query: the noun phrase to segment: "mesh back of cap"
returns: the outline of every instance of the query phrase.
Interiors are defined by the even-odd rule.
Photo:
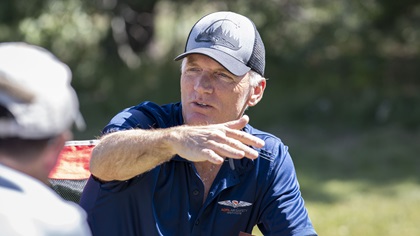
[[[265,64],[265,48],[262,40],[260,35],[256,29],[255,30],[256,38],[254,44],[253,52],[249,61],[247,65],[252,69],[261,75],[264,76]]]

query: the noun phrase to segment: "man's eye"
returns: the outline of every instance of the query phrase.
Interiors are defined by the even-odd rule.
[[[196,72],[200,71],[200,69],[196,67],[190,67],[185,70],[188,72]]]
[[[215,72],[216,77],[221,78],[219,79],[229,80],[233,80],[233,78],[229,75],[225,73],[221,72],[217,72],[216,74]]]

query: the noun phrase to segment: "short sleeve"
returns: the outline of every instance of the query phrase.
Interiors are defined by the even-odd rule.
[[[302,197],[293,162],[286,145],[280,145],[279,148],[278,156],[275,161],[273,161],[269,172],[267,181],[269,182],[268,189],[263,199],[264,203],[259,225],[258,226],[264,235],[298,235],[313,236],[317,235],[310,220]]]
[[[142,111],[138,110],[134,107],[130,107],[122,111],[113,117],[109,123],[105,127],[102,132],[104,134],[111,133],[117,131],[131,129],[136,128],[149,129],[155,125],[154,121],[144,113]]]

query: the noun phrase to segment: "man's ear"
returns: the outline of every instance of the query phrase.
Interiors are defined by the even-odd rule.
[[[65,142],[71,138],[72,136],[70,132],[66,131],[58,135],[49,141],[50,142],[44,151],[43,155],[44,157],[44,167],[46,170],[46,172],[50,172],[55,166],[60,153],[65,144]]]
[[[254,106],[262,99],[264,91],[266,87],[266,79],[263,79],[257,86],[251,89],[251,93],[250,97],[248,101],[248,106],[252,107],[253,106]]]
[[[52,153],[60,153],[60,152],[64,146],[66,141],[70,139],[71,138],[71,134],[67,131],[65,131],[57,136],[50,142],[50,146]]]

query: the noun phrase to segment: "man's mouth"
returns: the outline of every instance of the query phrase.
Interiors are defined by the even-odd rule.
[[[196,105],[204,108],[205,107],[210,107],[208,104],[199,102],[195,102]]]

